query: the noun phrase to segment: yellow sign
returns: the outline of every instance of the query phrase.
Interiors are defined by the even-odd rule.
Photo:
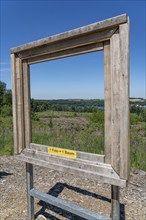
[[[53,147],[48,147],[48,153],[51,154],[59,156],[62,156],[76,159],[77,155],[77,152],[72,150],[65,149]]]

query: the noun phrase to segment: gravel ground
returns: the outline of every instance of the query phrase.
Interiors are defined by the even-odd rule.
[[[110,215],[111,202],[110,197],[111,196],[110,185],[106,184],[100,184],[96,181],[91,180],[87,179],[82,179],[78,177],[73,175],[55,171],[37,166],[34,166],[34,187],[40,191],[48,193],[52,195],[74,203],[94,211],[98,213],[109,217]],[[17,160],[15,157],[0,157],[0,220],[28,220],[27,215],[26,181],[25,168],[25,163]],[[146,172],[142,171],[136,171],[131,173],[128,187],[124,189],[120,189],[121,217],[121,220],[142,220],[146,219]],[[82,220],[78,217],[48,204],[42,202],[35,199],[35,211],[37,219],[64,220],[70,219],[71,220]],[[42,218],[40,214],[46,217]]]

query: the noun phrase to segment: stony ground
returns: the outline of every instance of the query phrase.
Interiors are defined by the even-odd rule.
[[[46,192],[57,197],[70,201],[76,204],[84,207],[106,216],[110,216],[111,201],[110,198],[110,186],[106,184],[99,184],[98,182],[87,179],[82,179],[76,176],[69,174],[61,173],[45,168],[34,166],[34,184],[35,188],[43,192]],[[27,210],[26,187],[25,163],[19,161],[14,157],[0,157],[0,220],[27,220]],[[146,173],[142,171],[134,171],[136,172],[131,172],[130,179],[127,189],[121,189],[120,192],[121,214],[121,220],[142,220],[146,219]],[[37,219],[64,220],[70,219],[71,220],[81,220],[78,217],[45,203],[35,200],[35,211]],[[40,214],[46,217],[44,218],[40,218],[38,217]]]

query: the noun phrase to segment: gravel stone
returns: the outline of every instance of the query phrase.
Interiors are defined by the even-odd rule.
[[[66,173],[55,171],[50,169],[37,166],[34,166],[34,188],[51,195],[71,202],[105,216],[110,217],[111,207],[111,186],[108,184],[99,184],[97,181],[83,178],[73,175]],[[0,157],[0,220],[28,220],[27,213],[27,201],[26,182],[26,178],[25,163],[17,160],[15,156],[8,157],[4,156],[5,157]],[[146,192],[146,172],[142,171],[132,171],[130,175],[130,179],[127,187],[120,190],[120,200],[121,220],[146,220],[146,202],[145,198]],[[41,201],[35,199],[35,218],[38,220],[81,220],[83,219],[63,210]]]

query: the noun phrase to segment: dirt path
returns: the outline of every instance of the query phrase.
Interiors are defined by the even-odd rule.
[[[85,207],[98,213],[106,216],[110,216],[110,209],[111,205],[110,196],[110,186],[106,184],[99,184],[98,182],[86,179],[81,179],[75,176],[62,173],[45,168],[34,166],[34,186],[43,192],[47,192],[55,196],[72,202],[78,205]],[[16,160],[15,157],[0,157],[0,202],[0,220],[27,220],[27,209],[26,190],[25,167],[25,163]],[[121,215],[121,220],[144,220],[146,216],[146,189],[145,191],[146,183],[145,181],[146,173],[142,171],[136,171],[133,173],[131,173],[130,179],[127,189],[120,189]],[[41,212],[47,219],[54,220],[77,220],[82,219],[71,214],[47,204],[45,204],[35,199],[35,212],[38,216]]]

